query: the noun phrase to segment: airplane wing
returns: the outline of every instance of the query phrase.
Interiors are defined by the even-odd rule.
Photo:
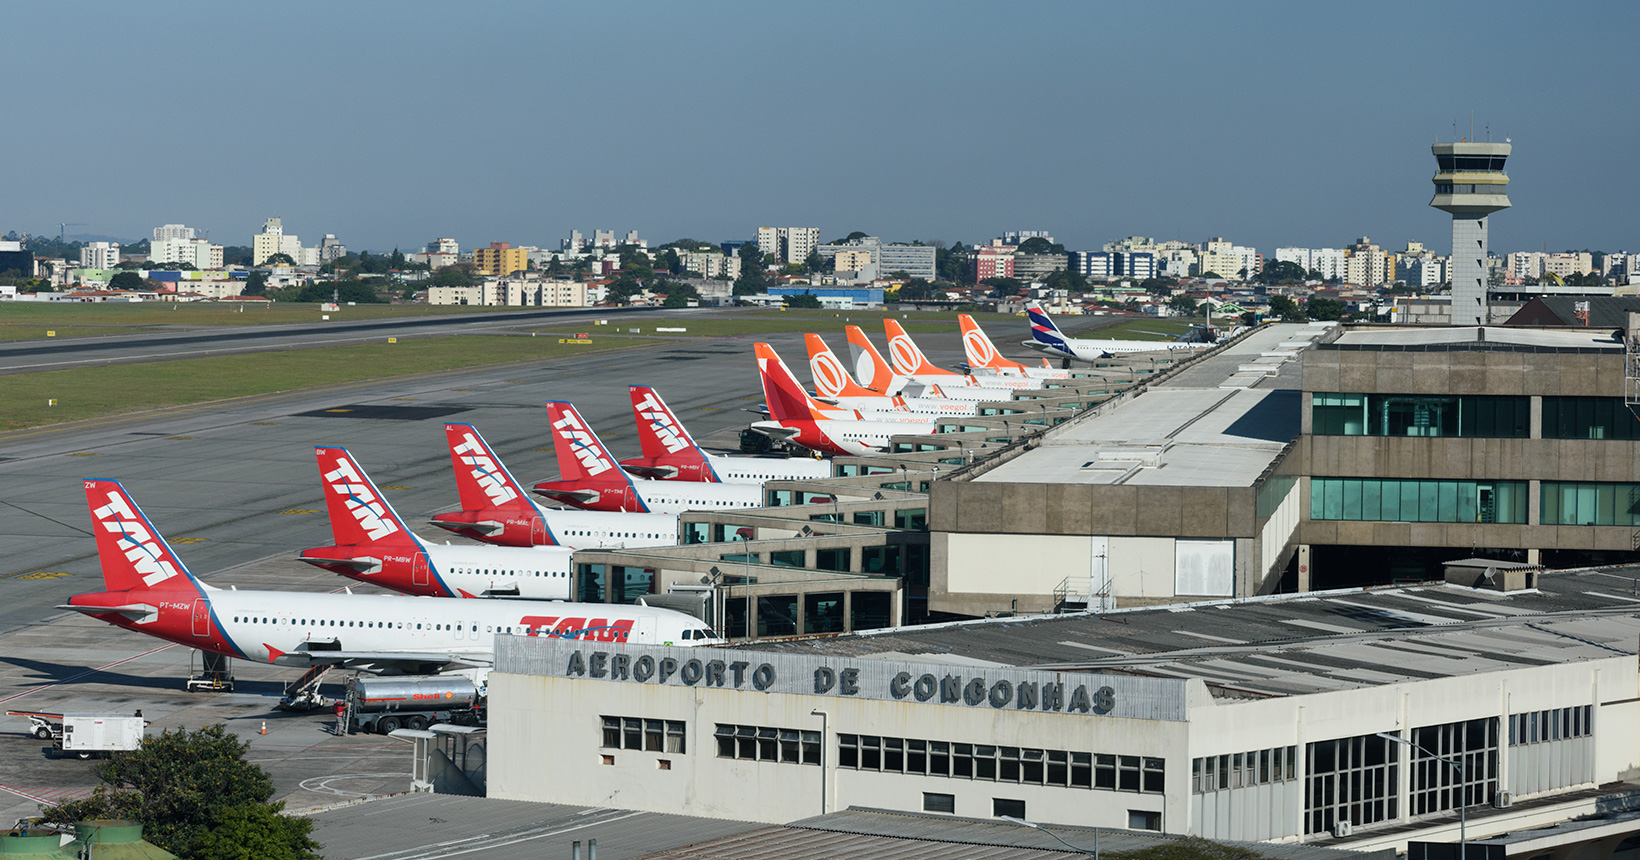
[[[278,654],[274,661],[280,665],[303,667],[327,665],[375,674],[419,674],[457,669],[491,667],[494,659],[476,655],[456,654],[441,652],[418,652],[316,651],[293,651]]]

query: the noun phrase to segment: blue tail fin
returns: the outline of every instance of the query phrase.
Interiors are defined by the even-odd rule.
[[[1031,329],[1032,338],[1037,341],[1056,346],[1065,346],[1065,340],[1063,335],[1042,307],[1037,303],[1027,305],[1026,310]]]

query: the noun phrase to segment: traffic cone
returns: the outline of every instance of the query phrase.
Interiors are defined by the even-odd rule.
[[[268,733],[266,721],[264,719],[261,723],[260,734],[265,736]]]

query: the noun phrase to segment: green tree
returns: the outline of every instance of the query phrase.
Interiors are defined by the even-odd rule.
[[[818,297],[807,293],[802,294],[789,295],[784,298],[784,305],[789,308],[808,309],[817,309],[821,307],[821,303]]]
[[[119,272],[113,276],[108,285],[110,289],[119,290],[139,290],[143,288],[144,280],[137,272],[128,270]]]
[[[240,855],[197,852],[215,827],[226,826],[246,838],[255,838],[265,851],[280,852],[245,855],[287,857],[303,860],[316,857],[317,846],[309,837],[311,821],[291,818],[288,824],[267,821],[266,815],[277,815],[281,806],[267,803],[275,791],[271,779],[260,767],[244,759],[249,746],[217,723],[195,731],[179,730],[148,737],[137,751],[117,753],[99,768],[100,785],[89,798],[42,808],[42,815],[51,822],[69,822],[100,818],[132,818],[144,824],[144,838],[163,849],[185,857],[231,857]]]
[[[1185,294],[1181,293],[1172,297],[1168,302],[1168,307],[1180,315],[1192,315],[1197,310],[1198,304],[1196,300]]]
[[[945,300],[944,290],[920,278],[913,278],[901,286],[898,292],[898,298],[902,301]]]
[[[861,231],[853,231],[843,238],[831,241],[829,245],[844,245],[856,240],[869,237],[869,234]]]
[[[936,270],[939,279],[955,283],[972,283],[968,274],[968,265],[969,251],[960,240],[948,249],[942,246],[936,246]]]
[[[1002,298],[1017,295],[1019,291],[1025,288],[1025,283],[1018,278],[1006,277],[993,277],[983,280],[982,284],[993,288],[991,294],[992,298]]]
[[[265,294],[267,283],[266,275],[258,270],[252,270],[247,277],[242,293],[248,296],[261,296]]]
[[[287,254],[280,252],[271,255],[259,264],[262,266],[274,266],[281,265],[294,266],[295,262],[293,258]]]
[[[737,253],[741,260],[741,268],[740,275],[733,287],[733,295],[746,295],[765,293],[767,286],[767,280],[762,257],[755,242],[750,242],[740,246]]]
[[[1305,313],[1309,319],[1321,321],[1338,321],[1344,319],[1346,312],[1345,306],[1338,300],[1313,296],[1306,301]]]
[[[432,286],[471,286],[479,280],[464,267],[457,265],[452,265],[441,268],[428,279],[427,283]]]
[[[389,259],[389,268],[393,270],[400,270],[405,266],[406,260],[405,256],[401,253],[399,249],[395,247]]]
[[[619,269],[624,273],[631,273],[636,279],[645,280],[653,276],[653,263],[643,249],[635,245],[621,244],[617,250],[620,261]]]
[[[1260,274],[1260,282],[1267,284],[1290,285],[1301,283],[1306,279],[1308,274],[1303,267],[1296,263],[1271,259],[1266,261]]]
[[[1017,253],[1030,254],[1065,254],[1065,249],[1062,244],[1053,243],[1043,237],[1032,237],[1022,242],[1017,248]]]
[[[1086,279],[1080,272],[1068,268],[1054,271],[1048,274],[1044,281],[1044,286],[1050,289],[1063,290],[1077,295],[1083,293],[1088,287]]]
[[[305,817],[290,817],[279,814],[284,804],[248,804],[223,808],[213,819],[210,828],[194,842],[189,855],[193,860],[319,860],[318,850],[321,846],[311,838],[312,821]]]
[[[664,269],[671,274],[676,275],[682,274],[684,270],[684,264],[676,249],[668,247],[662,252],[659,260]]]
[[[1213,271],[1209,270],[1200,274],[1199,277],[1205,279],[1213,279],[1224,280],[1223,276]]]
[[[1307,318],[1306,314],[1292,298],[1285,296],[1275,296],[1270,299],[1269,306],[1271,315],[1287,322],[1304,322]]]
[[[1151,277],[1143,280],[1138,284],[1139,288],[1154,296],[1161,297],[1171,296],[1178,285],[1177,279],[1162,277]]]

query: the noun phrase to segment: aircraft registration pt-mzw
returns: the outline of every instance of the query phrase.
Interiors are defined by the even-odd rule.
[[[1111,339],[1086,339],[1070,338],[1064,335],[1039,303],[1031,302],[1026,307],[1032,339],[1022,342],[1024,346],[1064,359],[1091,362],[1125,353],[1158,352],[1212,348],[1215,343],[1189,342],[1176,340],[1154,341]]]
[[[491,666],[497,635],[547,636],[594,641],[693,646],[722,643],[699,620],[685,614],[646,606],[425,598],[396,596],[225,590],[206,585],[189,571],[117,481],[87,479],[84,484],[106,590],[75,595],[61,608],[80,612],[114,626],[228,657],[300,668],[328,665],[381,674],[423,674]]]

